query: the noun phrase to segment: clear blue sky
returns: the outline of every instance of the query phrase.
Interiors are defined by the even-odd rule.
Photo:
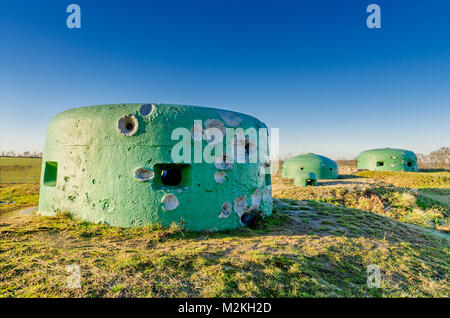
[[[280,127],[281,153],[315,152],[335,158],[352,158],[365,149],[375,147],[399,147],[425,153],[450,143],[450,0],[399,0],[271,1],[115,1],[72,0],[68,1],[10,1],[1,0],[0,57],[1,150],[43,150],[47,122],[58,112],[74,107],[110,103],[135,102],[158,102],[218,107],[243,112],[257,117],[271,127]],[[82,28],[78,30],[66,28],[66,8],[72,2],[81,6]],[[381,6],[381,29],[367,29],[366,24],[366,6],[375,2]]]

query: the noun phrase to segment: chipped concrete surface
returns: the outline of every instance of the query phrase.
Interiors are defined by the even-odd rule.
[[[161,202],[164,206],[166,210],[170,211],[175,209],[178,207],[179,203],[178,199],[177,198],[174,194],[170,193],[165,195],[164,196]]]
[[[197,132],[203,148],[209,144],[204,138],[205,128],[232,128],[238,123],[243,130],[265,126],[262,122],[250,116],[226,111],[220,115],[220,110],[204,107],[147,103],[93,106],[72,109],[56,115],[49,124],[43,156],[39,210],[44,215],[54,215],[58,212],[69,212],[77,218],[92,222],[101,222],[114,226],[140,226],[157,222],[165,226],[182,219],[186,230],[226,230],[242,226],[240,218],[244,209],[253,204],[252,196],[258,188],[264,198],[259,207],[267,216],[272,213],[271,192],[266,189],[270,186],[270,178],[260,177],[261,163],[233,164],[231,158],[225,153],[225,162],[203,163],[189,163],[182,166],[173,165],[171,150],[180,141],[170,139],[173,129],[180,127]],[[164,165],[181,170],[182,180],[178,185],[163,185],[161,178],[161,169],[168,169]],[[58,165],[53,174],[45,172],[46,162],[54,162]],[[236,198],[241,196],[245,198],[236,204],[237,213],[232,213]],[[231,210],[223,209],[223,202],[229,202]],[[203,125],[194,125],[195,121],[201,121]],[[44,185],[45,177],[51,181]]]
[[[222,171],[219,171],[214,174],[214,178],[217,183],[222,183],[224,182],[226,177],[226,173]]]

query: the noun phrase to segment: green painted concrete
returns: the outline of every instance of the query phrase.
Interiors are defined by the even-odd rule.
[[[338,167],[337,163],[330,159],[326,157],[311,153],[307,153],[309,154],[300,155],[289,159],[283,163],[282,168],[282,177],[291,179],[295,179],[296,176],[300,174],[311,172],[315,173],[318,179],[334,179],[338,178]]]
[[[171,155],[172,147],[180,141],[171,139],[172,130],[181,126],[192,132],[194,120],[202,120],[204,126],[223,128],[266,128],[265,124],[248,115],[209,108],[180,105],[146,104],[127,104],[123,105],[102,105],[72,109],[56,115],[49,123],[43,157],[39,210],[42,215],[54,215],[60,211],[69,212],[77,218],[93,222],[101,222],[114,226],[140,226],[157,222],[165,226],[182,221],[187,230],[222,230],[235,228],[245,225],[240,218],[252,207],[257,207],[264,216],[272,213],[272,196],[270,175],[261,173],[263,163],[238,163],[230,164],[192,163],[174,164]],[[209,143],[200,139],[199,144],[204,148]],[[193,149],[194,142],[189,135]]]
[[[294,180],[294,184],[297,186],[316,186],[317,184],[317,175],[313,172],[302,172],[304,173],[299,173],[295,175]]]
[[[363,169],[377,171],[407,171],[414,172],[418,171],[417,158],[414,152],[408,150],[400,149],[386,148],[377,149],[367,150],[360,153],[358,157],[358,169]]]

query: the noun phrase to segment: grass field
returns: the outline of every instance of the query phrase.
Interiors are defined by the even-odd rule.
[[[41,168],[41,162],[42,162],[40,158],[22,158],[0,157],[0,183],[39,183],[40,174]]]
[[[1,200],[16,201],[0,214],[0,297],[223,297],[342,297],[448,297],[450,292],[449,275],[449,236],[446,232],[448,225],[448,178],[446,172],[439,174],[430,173],[432,180],[422,181],[422,175],[416,174],[419,180],[411,181],[411,176],[399,174],[391,180],[387,177],[348,175],[339,180],[322,182],[319,187],[303,188],[293,186],[290,181],[273,176],[274,214],[257,228],[214,233],[206,232],[195,233],[183,231],[175,224],[169,229],[152,226],[129,229],[118,228],[78,221],[66,213],[53,217],[30,216],[9,212],[13,209],[37,203],[38,184],[1,184]],[[367,267],[372,263],[381,268],[381,288],[367,288]],[[81,274],[81,288],[68,288],[68,265],[79,265]]]
[[[41,159],[37,158],[20,158],[0,157],[0,214],[11,211],[23,208],[37,205],[39,193],[39,182],[41,167]]]

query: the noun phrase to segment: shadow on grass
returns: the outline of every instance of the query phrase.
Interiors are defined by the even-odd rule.
[[[359,176],[351,174],[339,174],[338,179],[338,180],[347,179],[363,179],[367,177],[361,176]]]
[[[440,169],[434,168],[422,168],[417,171],[419,172],[450,172],[450,170],[446,169],[438,168]]]

